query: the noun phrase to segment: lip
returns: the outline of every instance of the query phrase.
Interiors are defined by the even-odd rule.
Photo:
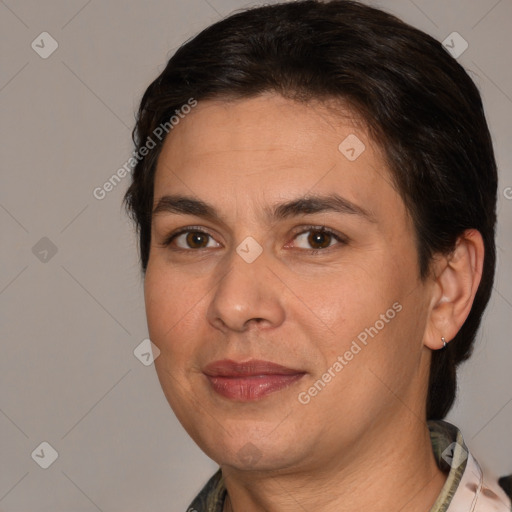
[[[243,362],[237,362],[230,360],[221,360],[209,364],[202,370],[214,391],[224,397],[236,401],[252,401],[262,399],[270,394],[288,387],[303,377],[305,372],[262,360],[251,360]]]
[[[245,377],[267,375],[292,375],[300,373],[306,373],[299,370],[289,368],[269,361],[259,360],[250,360],[243,362],[238,362],[226,359],[213,362],[204,367],[203,371],[206,375],[216,377]]]

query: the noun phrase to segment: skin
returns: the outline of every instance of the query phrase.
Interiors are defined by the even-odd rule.
[[[431,353],[453,338],[469,313],[480,280],[484,247],[479,232],[467,230],[450,257],[439,256],[433,261],[432,276],[423,283],[420,279],[413,225],[402,200],[393,185],[380,148],[371,139],[358,119],[341,105],[301,104],[270,93],[249,100],[200,102],[168,135],[158,161],[154,189],[154,207],[164,195],[181,194],[208,202],[218,211],[219,220],[162,211],[152,218],[152,242],[145,280],[145,301],[150,338],[162,353],[154,362],[163,391],[180,422],[202,450],[222,467],[229,496],[224,509],[249,512],[302,510],[331,511],[390,510],[429,511],[447,478],[435,464],[424,414]],[[306,372],[301,380],[256,402],[231,401],[215,393],[201,369],[207,364],[220,359],[263,359]],[[373,220],[354,214],[325,211],[272,220],[264,214],[278,202],[335,192],[369,212]],[[299,403],[298,394],[309,389],[347,351],[360,332],[371,326],[397,302],[402,308],[336,375],[308,404]],[[356,134],[366,149],[352,162],[337,147],[349,134]],[[250,264],[235,251],[249,235],[262,247],[262,253]],[[162,245],[167,236],[188,226],[201,228],[211,236],[197,240],[184,234],[167,246]],[[345,237],[343,243],[328,235],[319,239],[316,229],[323,226]]]

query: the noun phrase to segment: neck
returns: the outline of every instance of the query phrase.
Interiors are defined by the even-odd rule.
[[[314,464],[306,464],[300,468],[268,472],[241,471],[232,467],[222,466],[223,473],[228,494],[223,512],[286,512],[294,510],[315,510],[319,512],[354,512],[362,510],[384,511],[405,509],[409,512],[424,512],[432,507],[446,480],[446,475],[438,468],[433,453],[427,425],[410,413],[384,428],[382,423],[372,432],[367,432],[364,437],[350,447],[331,451],[328,458],[318,458]]]

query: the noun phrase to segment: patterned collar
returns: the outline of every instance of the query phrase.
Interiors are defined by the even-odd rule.
[[[448,473],[447,479],[439,495],[430,512],[508,512],[512,511],[511,499],[498,484],[495,479],[489,479],[484,475],[478,463],[469,451],[458,428],[448,422],[440,420],[427,422],[430,433],[434,456],[440,469]],[[186,512],[222,512],[226,495],[226,490],[220,468],[210,479],[188,508]]]

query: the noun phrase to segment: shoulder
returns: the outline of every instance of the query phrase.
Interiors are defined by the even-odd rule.
[[[448,472],[447,481],[430,512],[512,512],[511,491],[512,475],[499,480],[488,471],[484,472],[464,441],[461,431],[454,425],[443,420],[428,421],[434,455],[441,470]]]
[[[483,471],[475,458],[468,452],[467,464],[463,474],[456,493],[448,510],[450,512],[468,511],[477,512],[510,512],[512,509],[512,503],[510,497],[501,486],[497,478]]]

